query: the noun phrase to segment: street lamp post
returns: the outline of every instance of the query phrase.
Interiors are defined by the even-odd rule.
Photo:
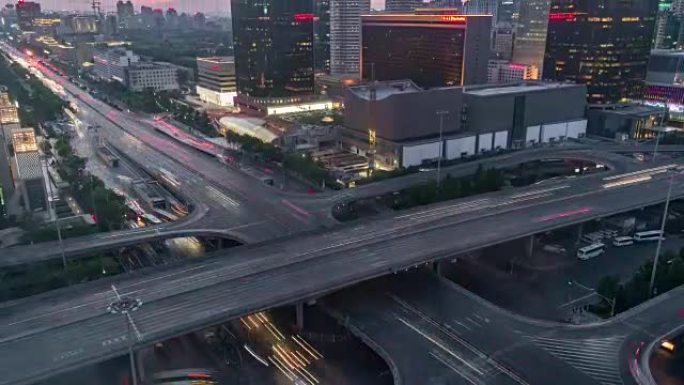
[[[439,152],[437,162],[437,169],[436,180],[437,188],[439,188],[441,183],[441,161],[443,157],[443,135],[444,115],[447,115],[449,112],[445,110],[439,110],[435,112],[439,117]]]
[[[131,337],[131,329],[135,332],[138,339],[142,337],[135,324],[131,315],[131,312],[136,311],[142,304],[142,300],[120,295],[114,285],[112,285],[112,289],[117,299],[107,307],[107,311],[112,314],[122,314],[127,327],[128,350],[132,380],[133,385],[138,385],[137,372],[133,347],[134,343]]]
[[[611,307],[610,317],[613,317],[615,314],[617,294],[611,299],[601,294],[594,289],[586,286],[574,280],[568,281],[569,291],[569,299],[570,301],[572,296],[570,292],[571,288],[575,285],[592,293],[600,297],[609,303]]]
[[[659,145],[660,138],[661,136],[661,132],[657,130],[656,135],[656,140],[654,148],[654,152],[652,158],[652,162],[655,162]],[[665,112],[661,117],[660,122],[660,128],[662,128],[664,123],[665,116]]]
[[[660,253],[662,245],[662,241],[664,237],[664,233],[668,212],[669,205],[671,196],[674,179],[674,173],[670,177],[669,185],[663,214],[661,223],[660,234],[657,245],[654,259],[652,269],[649,287],[649,297],[654,294],[654,290],[656,274],[659,258]]]

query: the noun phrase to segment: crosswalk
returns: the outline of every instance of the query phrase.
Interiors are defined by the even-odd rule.
[[[623,336],[615,336],[603,338],[585,339],[569,339],[551,338],[540,336],[528,336],[535,344],[552,355],[564,361],[568,364],[587,375],[593,378],[603,385],[624,385],[620,373],[620,363],[619,356],[620,348],[624,338]]]

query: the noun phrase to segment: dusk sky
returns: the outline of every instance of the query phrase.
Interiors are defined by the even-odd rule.
[[[180,12],[195,12],[200,11],[208,13],[219,13],[226,14],[228,11],[230,0],[132,0],[138,12],[141,5],[147,5],[162,8],[174,7]],[[89,10],[90,6],[91,0],[38,0],[44,9],[53,10]],[[113,11],[117,0],[101,0],[103,11]],[[384,7],[385,0],[371,0],[373,8],[379,9]]]

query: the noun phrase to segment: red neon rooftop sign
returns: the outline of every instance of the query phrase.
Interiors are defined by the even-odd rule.
[[[294,14],[294,21],[299,22],[304,22],[313,21],[314,17],[314,14],[310,13],[296,13],[298,14]]]
[[[578,15],[580,15],[580,13],[550,13],[549,16],[549,20],[556,21],[570,21],[575,20]]]

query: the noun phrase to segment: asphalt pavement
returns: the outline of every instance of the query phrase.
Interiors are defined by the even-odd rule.
[[[684,288],[677,289],[609,321],[581,326],[538,321],[511,313],[488,302],[425,269],[420,269],[395,276],[383,278],[342,291],[325,299],[324,306],[389,359],[395,374],[395,384],[494,384],[503,383],[532,384],[573,384],[630,385],[642,378],[642,368],[639,364],[642,348],[662,330],[683,322],[676,309],[684,298]]]
[[[554,199],[538,204],[534,203],[540,190],[529,190],[514,201],[503,192],[480,197],[480,201],[464,206],[457,202],[448,202],[428,209],[414,210],[388,218],[342,226],[337,231],[310,234],[262,244],[234,248],[217,253],[217,257],[88,283],[0,305],[0,354],[10,357],[0,363],[0,372],[21,366],[27,370],[14,371],[2,380],[18,383],[124,353],[127,339],[125,326],[119,318],[106,312],[106,308],[115,298],[110,285],[115,284],[120,293],[138,298],[144,303],[133,316],[137,326],[136,345],[141,346],[222,322],[243,314],[320,296],[347,286],[427,261],[482,248],[496,243],[606,215],[627,201],[637,207],[663,198],[669,180],[666,175],[655,179],[651,186],[625,186],[620,188],[585,191],[553,190]],[[581,202],[570,199],[577,194],[585,194]]]
[[[577,260],[574,248],[561,255],[544,252],[539,246],[536,252],[545,256],[536,258],[556,262],[553,266],[542,266],[538,268],[534,266],[520,267],[525,259],[523,250],[510,244],[498,245],[480,255],[467,256],[461,257],[455,264],[445,263],[442,267],[442,273],[448,278],[489,301],[514,312],[534,318],[556,321],[564,321],[573,316],[573,309],[601,301],[594,291],[602,277],[608,276],[617,276],[624,281],[629,280],[645,262],[652,260],[655,253],[656,243],[652,242],[620,247],[614,247],[609,243],[606,252],[602,255],[586,261]],[[663,242],[661,254],[671,251],[678,252],[684,245],[684,239],[671,235]],[[518,263],[511,269],[507,264],[512,260]]]

